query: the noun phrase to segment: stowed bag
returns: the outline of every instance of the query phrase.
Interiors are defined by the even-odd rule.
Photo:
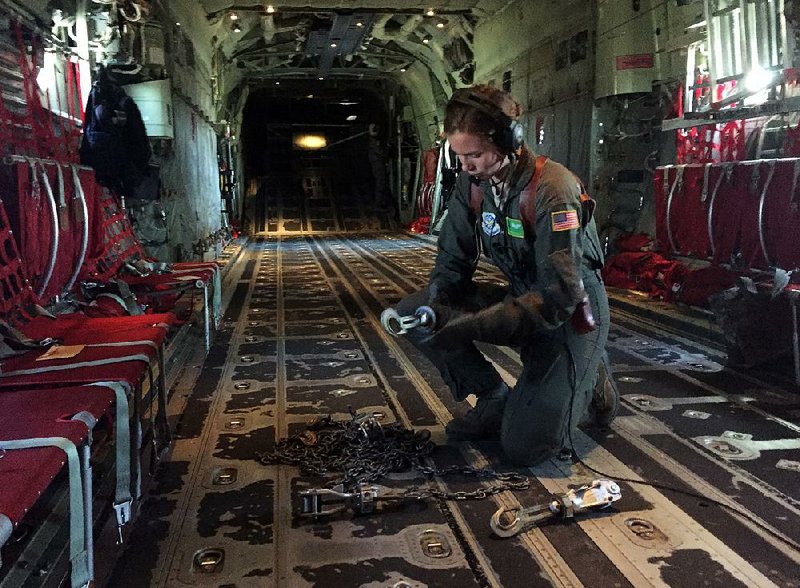
[[[139,305],[135,296],[131,291],[127,283],[120,280],[112,280],[104,283],[98,282],[86,281],[79,283],[83,300],[82,309],[87,316],[96,318],[114,316],[137,315],[143,314],[143,310]]]
[[[791,309],[786,296],[778,296],[771,286],[755,283],[747,277],[740,277],[736,285],[709,298],[710,307],[723,333],[727,348],[729,365],[751,367],[772,361],[792,353],[792,330]]]
[[[0,359],[11,357],[25,353],[32,350],[39,350],[48,348],[52,345],[60,343],[59,339],[48,338],[37,340],[31,339],[4,321],[0,319]]]

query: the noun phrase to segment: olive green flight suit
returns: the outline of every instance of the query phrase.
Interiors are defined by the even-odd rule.
[[[431,304],[442,314],[452,314],[448,308],[473,313],[452,320],[431,337],[412,331],[409,338],[437,367],[457,400],[494,389],[502,382],[498,373],[474,345],[474,340],[519,347],[523,370],[505,405],[500,436],[505,455],[515,464],[534,465],[556,454],[568,444],[568,425],[576,426],[586,414],[608,334],[610,320],[607,297],[600,274],[603,257],[592,213],[593,202],[581,202],[581,186],[571,172],[553,160],[546,160],[533,197],[535,225],[531,228],[520,212],[520,193],[530,182],[534,172],[535,158],[525,149],[509,175],[509,189],[501,209],[496,206],[489,182],[482,182],[483,198],[479,216],[470,209],[470,178],[464,173],[459,176],[438,241],[438,254],[428,287],[403,299],[396,308],[400,314],[411,314],[420,305]],[[497,265],[509,281],[508,287],[472,280],[481,251]],[[597,329],[581,335],[570,320],[579,302],[588,294]]]

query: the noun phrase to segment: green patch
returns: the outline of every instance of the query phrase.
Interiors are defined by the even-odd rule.
[[[507,218],[507,234],[513,237],[524,238],[524,231],[522,222],[519,219]]]

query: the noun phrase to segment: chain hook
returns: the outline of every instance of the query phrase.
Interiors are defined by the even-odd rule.
[[[428,306],[419,306],[412,315],[401,315],[393,308],[389,308],[384,310],[381,315],[381,324],[388,333],[393,336],[399,336],[405,334],[411,330],[417,328],[423,328],[431,331],[435,328],[436,322],[436,315],[432,308]]]

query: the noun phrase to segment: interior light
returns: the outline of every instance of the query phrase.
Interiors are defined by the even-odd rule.
[[[268,5],[266,9],[267,14],[271,14],[275,13],[275,9],[273,5]]]
[[[757,92],[767,87],[774,80],[774,73],[757,66],[750,71],[745,78],[745,87],[748,92],[753,93]]]
[[[327,141],[325,135],[311,134],[295,134],[293,141],[294,146],[300,149],[309,150],[315,150],[325,148],[327,145]]]
[[[429,44],[430,40],[430,38],[431,37],[427,36],[423,38],[422,41],[425,44]]]
[[[313,99],[314,97],[314,95],[312,94],[310,94],[305,97],[308,99]]]
[[[406,68],[402,68],[401,67],[400,72],[405,72],[406,70]]]
[[[442,29],[443,29],[445,25],[444,23],[440,21],[436,25],[437,28]]]
[[[280,85],[280,81],[276,81],[275,84],[276,85]]]
[[[239,19],[238,15],[236,13],[231,13],[230,15],[230,19],[234,21]]]
[[[180,22],[176,22],[175,25],[179,27],[181,26],[181,23]]]
[[[757,106],[763,104],[767,102],[769,98],[769,93],[768,89],[763,89],[752,94],[748,96],[743,99],[743,104],[746,106]]]
[[[324,79],[323,75],[322,77],[321,75],[318,79],[318,80],[323,81]]]
[[[347,122],[348,121],[354,121],[357,119],[357,115],[350,115],[346,117]]]
[[[331,43],[330,46],[332,48],[336,48],[337,46],[337,44],[335,43]]]
[[[359,21],[357,23],[356,21],[356,26],[359,27],[364,27],[363,22]]]
[[[56,73],[55,69],[57,60],[54,53],[46,51],[43,58],[43,65],[37,75],[37,84],[44,94],[45,93],[56,87]]]
[[[432,17],[435,15],[435,11],[431,8],[430,8],[425,12],[426,16],[431,17]]]
[[[242,29],[241,28],[237,23],[233,28],[233,32],[238,33],[240,33]]]

